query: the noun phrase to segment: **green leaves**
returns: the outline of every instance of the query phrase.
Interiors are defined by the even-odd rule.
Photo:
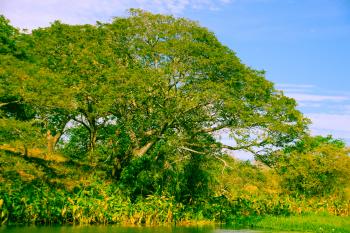
[[[329,195],[336,194],[341,195],[348,183],[348,178],[350,174],[350,165],[349,150],[345,147],[343,142],[329,137],[324,137],[319,136],[315,137],[307,137],[301,141],[294,147],[287,148],[277,159],[274,166],[276,170],[281,176],[283,180],[282,185],[293,194],[304,194],[310,196]]]
[[[131,10],[129,17],[117,17],[110,23],[91,25],[69,25],[56,21],[50,27],[37,29],[30,34],[24,34],[10,26],[4,18],[0,19],[2,29],[0,35],[7,47],[1,52],[0,83],[0,99],[3,121],[20,120],[26,132],[30,132],[29,122],[37,122],[32,132],[40,131],[42,140],[46,140],[48,154],[52,154],[56,147],[76,160],[85,161],[87,157],[92,165],[102,167],[127,185],[135,181],[139,188],[131,187],[137,195],[168,189],[178,197],[183,195],[189,201],[209,191],[206,183],[210,179],[205,169],[210,159],[220,159],[224,148],[232,150],[244,149],[255,154],[258,159],[266,158],[270,152],[296,142],[305,132],[308,122],[297,109],[295,101],[286,97],[274,88],[273,84],[265,79],[264,72],[251,69],[242,63],[232,50],[220,43],[213,33],[190,20],[166,15],[154,14],[140,10]],[[215,139],[214,135],[220,134],[223,129],[229,132],[236,147],[225,145]],[[11,130],[4,130],[9,139],[13,136]],[[164,184],[167,180],[173,187]]]

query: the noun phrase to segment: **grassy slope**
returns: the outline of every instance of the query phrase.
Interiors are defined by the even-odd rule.
[[[252,224],[254,227],[259,228],[269,229],[276,230],[284,230],[304,232],[331,233],[350,233],[350,217],[345,217],[325,215],[301,215],[299,216],[292,216],[288,217],[276,216],[269,216],[262,219],[262,220]]]
[[[61,186],[71,191],[75,187],[81,187],[88,186],[91,181],[92,180],[82,179],[82,177],[91,177],[92,174],[97,172],[93,168],[86,164],[79,164],[71,161],[59,154],[55,154],[50,157],[46,157],[41,153],[29,153],[29,157],[24,157],[19,153],[9,151],[5,151],[0,149],[0,161],[1,165],[0,170],[0,181],[5,182],[9,186],[14,183],[21,184],[29,184],[35,180],[39,180],[50,185]]]

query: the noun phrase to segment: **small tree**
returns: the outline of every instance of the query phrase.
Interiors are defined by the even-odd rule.
[[[350,163],[349,150],[342,141],[333,139],[332,137],[324,137],[319,136],[315,137],[308,137],[301,141],[295,147],[290,147],[280,154],[275,165],[275,168],[282,177],[282,186],[293,194],[304,194],[309,196],[318,195],[327,195],[339,192],[343,192],[345,187],[350,184],[349,182],[350,172]]]

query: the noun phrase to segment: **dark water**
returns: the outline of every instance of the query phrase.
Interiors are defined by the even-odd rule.
[[[111,226],[63,226],[41,227],[0,227],[0,233],[262,233],[273,232],[271,231],[253,230],[243,229],[237,230],[237,229],[218,227],[213,226],[197,227],[133,227]]]

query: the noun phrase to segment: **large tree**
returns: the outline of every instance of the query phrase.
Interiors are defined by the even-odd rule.
[[[24,100],[34,106],[37,112],[36,117],[45,122],[48,138],[54,138],[50,145],[55,144],[67,128],[83,127],[87,133],[87,147],[90,155],[96,157],[96,148],[107,147],[114,152],[106,160],[114,161],[116,167],[122,168],[128,161],[153,154],[156,158],[165,157],[163,165],[168,161],[195,161],[200,156],[219,157],[223,149],[236,150],[246,150],[255,154],[257,158],[264,160],[269,152],[295,142],[305,132],[308,122],[296,108],[296,102],[274,88],[273,84],[265,79],[264,72],[254,70],[241,63],[233,51],[219,42],[213,33],[193,22],[186,19],[150,13],[139,10],[131,10],[128,18],[117,17],[111,23],[91,25],[77,25],[73,26],[55,22],[49,27],[35,30],[29,35],[31,42],[29,53],[38,69],[24,84]],[[236,146],[226,145],[215,139],[215,134],[219,134],[224,130],[229,131]],[[69,141],[69,132],[65,138]]]
[[[194,22],[163,15],[156,15],[138,10],[132,10],[130,18],[116,18],[113,23],[101,26],[112,35],[111,46],[122,44],[123,49],[121,53],[123,59],[134,69],[144,70],[147,75],[136,76],[124,90],[124,97],[122,102],[117,102],[112,111],[125,126],[129,127],[130,136],[134,142],[134,155],[141,156],[147,152],[158,140],[166,140],[168,145],[180,150],[192,153],[208,153],[225,148],[232,150],[245,149],[262,158],[269,151],[293,142],[304,133],[308,122],[299,111],[295,109],[297,103],[292,99],[287,97],[281,92],[274,89],[273,84],[265,79],[263,72],[256,71],[242,64],[233,51],[221,44],[211,32]],[[218,132],[224,129],[229,130],[237,145],[234,147],[222,144],[212,138],[213,133]]]

